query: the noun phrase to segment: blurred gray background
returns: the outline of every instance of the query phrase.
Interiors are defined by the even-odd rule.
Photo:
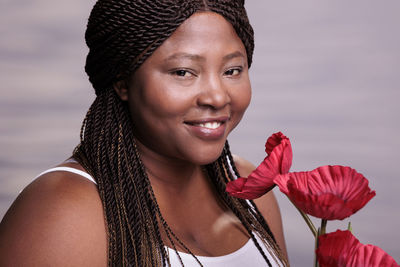
[[[256,34],[256,48],[251,72],[253,91],[253,100],[242,122],[230,138],[233,152],[247,158],[257,166],[265,156],[264,145],[267,137],[274,132],[281,131],[291,139],[294,152],[292,171],[311,170],[321,165],[338,164],[351,166],[366,176],[377,195],[361,210],[349,219],[328,224],[328,230],[344,229],[350,220],[360,242],[378,245],[400,262],[399,230],[400,222],[400,171],[398,166],[400,159],[400,110],[398,102],[400,98],[400,0],[374,1],[370,0],[334,1],[305,0],[301,1],[261,1],[249,0],[245,3]],[[79,140],[80,125],[94,95],[83,69],[87,49],[83,37],[87,18],[94,1],[71,0],[67,1],[43,0],[0,0],[0,219],[17,195],[37,174],[67,158]],[[293,266],[311,266],[313,257],[313,238],[300,216],[283,195],[275,189],[281,208],[290,260]]]

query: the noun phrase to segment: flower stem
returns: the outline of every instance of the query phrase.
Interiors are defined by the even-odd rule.
[[[290,199],[289,197],[289,199],[299,212],[305,221],[315,238],[317,238],[317,230],[315,226],[314,225],[311,220],[306,213],[305,213],[294,204]]]
[[[319,267],[319,263],[318,262],[316,250],[317,250],[319,244],[318,243],[318,238],[321,234],[321,230],[322,229],[318,228],[317,235],[315,237],[315,245],[314,252],[315,250],[314,257],[314,267]]]
[[[352,231],[351,221],[350,223],[349,221],[347,231],[348,229],[351,233]]]
[[[315,252],[317,249],[319,245],[318,242],[319,235],[320,236],[326,233],[327,221],[326,219],[322,219],[321,222],[321,227],[319,228],[318,229],[317,235],[315,237]],[[318,267],[319,265],[317,257],[317,253],[315,253],[314,256],[314,267]]]
[[[319,235],[322,235],[326,233],[327,220],[326,219],[322,219],[321,222],[321,231]]]

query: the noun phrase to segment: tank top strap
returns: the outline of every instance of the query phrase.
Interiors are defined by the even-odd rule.
[[[49,169],[45,171],[44,171],[38,175],[37,175],[35,179],[42,175],[52,172],[58,171],[62,171],[69,172],[80,175],[84,177],[94,183],[97,184],[93,177],[87,173],[78,169],[69,167],[57,167]]]

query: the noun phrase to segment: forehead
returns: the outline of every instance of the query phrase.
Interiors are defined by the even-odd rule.
[[[236,33],[232,25],[222,16],[213,12],[197,12],[180,25],[177,29],[155,52],[151,57],[162,57],[167,56],[171,53],[175,53],[179,52],[199,55],[207,53],[226,51],[226,53],[231,53],[239,50],[244,55],[247,53],[243,43]]]
[[[210,36],[216,33],[220,34],[224,30],[227,34],[231,34],[237,36],[237,35],[232,25],[221,15],[217,13],[208,11],[203,11],[201,12],[196,12],[182,23],[176,30],[171,37],[177,39],[184,37],[184,35],[192,35],[192,38],[197,35],[202,34],[206,32],[210,34]]]

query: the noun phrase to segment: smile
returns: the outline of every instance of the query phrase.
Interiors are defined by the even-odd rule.
[[[188,128],[187,128],[192,135],[196,136],[201,139],[206,140],[217,140],[224,137],[227,126],[227,122],[229,119],[229,117],[222,117],[218,118],[211,118],[198,120],[184,121]]]
[[[215,129],[219,128],[222,124],[221,122],[208,122],[204,123],[194,124],[194,125],[207,128],[211,129]]]

